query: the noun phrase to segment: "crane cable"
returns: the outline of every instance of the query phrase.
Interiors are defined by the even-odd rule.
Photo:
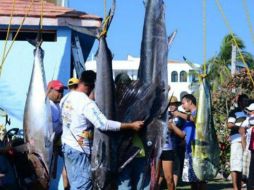
[[[248,8],[246,0],[242,0],[243,5],[245,14],[246,16],[248,25],[252,40],[252,41],[254,45],[254,34],[252,25],[250,17],[250,13]]]
[[[246,67],[247,73],[248,74],[253,85],[254,88],[254,81],[251,75],[250,70],[245,60],[244,59],[242,52],[241,52],[239,47],[238,45],[235,37],[231,26],[226,16],[225,15],[222,7],[219,0],[215,0],[216,2],[216,4],[223,18],[224,23],[229,31],[232,38],[235,46],[237,47],[240,57],[242,61]]]
[[[206,11],[207,7],[207,1],[205,0],[203,0],[203,73],[201,74],[201,78],[205,78],[207,75],[207,66],[206,62],[207,56],[207,21],[206,23],[207,15],[207,9]]]

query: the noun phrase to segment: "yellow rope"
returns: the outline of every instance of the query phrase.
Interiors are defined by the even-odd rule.
[[[7,43],[9,38],[10,30],[13,17],[14,10],[15,6],[16,0],[13,0],[13,2],[11,16],[7,31],[6,38],[3,51],[1,64],[0,67],[1,70],[1,65],[3,64],[6,51],[7,47]]]
[[[247,4],[246,0],[242,0],[243,5],[245,14],[247,19],[249,29],[251,36],[253,44],[254,42],[254,35],[253,28],[251,22],[250,15]]]
[[[99,38],[101,38],[101,37],[106,35],[107,33],[107,25],[110,19],[110,16],[107,16],[105,19],[104,23],[103,21],[103,29],[101,33],[100,34]]]
[[[43,16],[44,4],[44,0],[41,0],[41,10],[40,23],[40,28],[42,31],[43,25]]]
[[[34,0],[32,0],[30,5],[27,11],[26,12],[25,16],[24,16],[22,21],[14,37],[10,46],[7,51],[6,55],[4,57],[0,66],[0,77],[1,75],[4,63],[14,43],[23,25],[26,18],[31,10]]]
[[[215,0],[216,2],[216,4],[223,18],[224,22],[230,33],[230,35],[231,35],[235,45],[237,48],[240,55],[240,57],[242,61],[246,67],[247,71],[248,76],[249,75],[251,82],[252,80],[253,87],[254,85],[254,81],[252,77],[248,66],[244,59],[244,58],[237,43],[237,42],[233,33],[233,31],[226,16],[225,15],[222,7],[219,1],[220,0]]]
[[[104,0],[104,18],[103,25],[103,29],[99,36],[99,40],[103,35],[104,37],[107,33],[107,29],[106,27],[108,20],[109,22],[110,17],[108,16],[107,18],[106,8],[106,4],[107,4],[106,0]]]
[[[104,19],[105,19],[107,15],[106,10],[107,12],[107,7],[106,9],[107,4],[106,0],[104,0]]]
[[[206,74],[206,64],[207,48],[207,38],[206,33],[207,35],[206,17],[207,16],[206,13],[207,15],[206,8],[206,2],[207,4],[206,0],[203,0],[203,49],[204,47],[203,51],[204,55],[203,53],[204,58],[203,56],[204,72],[202,73]]]

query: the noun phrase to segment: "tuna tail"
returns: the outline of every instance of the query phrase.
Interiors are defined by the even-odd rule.
[[[40,190],[41,189],[48,189],[49,183],[50,174],[48,169],[41,156],[35,152],[32,152],[28,154],[28,158],[32,165],[36,165],[36,167],[34,167],[34,171],[36,174],[37,176],[37,173],[41,174],[36,177],[38,177],[37,180],[38,180],[37,182]]]
[[[38,29],[37,35],[35,40],[28,39],[27,41],[32,45],[36,47],[41,47],[42,41],[43,43],[42,34],[42,29],[41,24],[42,26],[42,21],[40,17],[40,19]]]
[[[32,40],[28,39],[28,42],[35,47],[41,47],[42,41],[43,40],[37,41],[37,37],[36,40]]]

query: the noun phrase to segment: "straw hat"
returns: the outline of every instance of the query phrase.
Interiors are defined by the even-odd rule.
[[[170,96],[168,100],[169,102],[169,104],[175,104],[179,105],[182,103],[178,101],[177,97],[173,96]]]

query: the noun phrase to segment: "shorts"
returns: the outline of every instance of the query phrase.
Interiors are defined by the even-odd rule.
[[[160,159],[163,161],[174,161],[174,151],[172,150],[163,150],[161,154]]]
[[[233,171],[238,172],[242,172],[243,166],[243,150],[241,142],[236,142],[231,144],[230,159],[230,171],[233,172]]]
[[[242,178],[247,180],[249,175],[249,171],[251,156],[251,151],[247,149],[243,152],[243,167],[242,174]]]

